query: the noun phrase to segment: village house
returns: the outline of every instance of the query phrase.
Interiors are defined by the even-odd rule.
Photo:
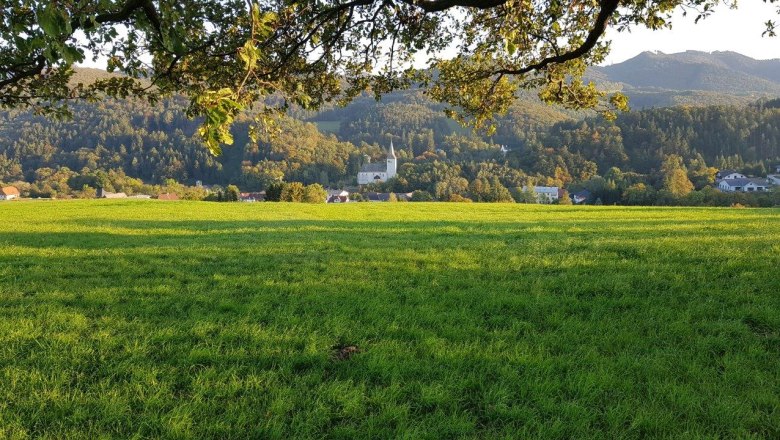
[[[326,203],[346,203],[350,201],[349,196],[349,192],[345,190],[327,190],[327,198]]]
[[[734,170],[721,170],[716,173],[716,180],[720,181],[721,180],[746,179],[747,176]]]
[[[99,198],[112,199],[127,198],[127,194],[123,192],[121,192],[115,193],[106,191],[102,188],[98,188],[97,190],[96,197]]]
[[[724,192],[758,192],[767,191],[768,187],[767,179],[759,178],[737,178],[735,179],[727,179],[721,180],[718,184],[718,189]]]
[[[392,141],[391,142],[385,163],[368,163],[362,166],[358,174],[357,179],[359,185],[363,185],[380,182],[385,182],[395,176],[397,172],[397,160]]]
[[[590,199],[592,195],[590,191],[586,190],[583,190],[573,194],[572,193],[570,197],[574,205],[575,204],[580,204],[587,203]]]
[[[16,187],[12,186],[8,186],[0,188],[0,200],[10,200],[15,199],[20,197],[20,192]]]
[[[265,201],[266,195],[265,190],[260,192],[248,192],[240,193],[239,201],[243,202],[260,202]]]
[[[173,193],[162,193],[157,196],[158,201],[159,200],[170,201],[174,201],[179,200],[179,198],[177,194]]]
[[[533,189],[536,195],[537,201],[539,203],[545,203],[547,204],[552,203],[558,200],[560,195],[560,191],[558,187],[534,186]],[[523,191],[528,191],[527,187],[523,187]]]

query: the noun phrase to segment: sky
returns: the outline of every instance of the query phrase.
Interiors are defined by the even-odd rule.
[[[768,5],[760,0],[741,0],[738,9],[734,10],[721,6],[709,17],[694,25],[695,16],[689,15],[685,17],[678,13],[672,21],[674,27],[670,30],[651,31],[640,27],[630,33],[619,33],[613,30],[608,31],[607,38],[612,40],[612,49],[610,55],[604,64],[608,65],[624,61],[644,51],[660,51],[666,53],[675,53],[690,50],[696,50],[708,52],[719,51],[734,51],[758,59],[767,59],[780,58],[780,36],[771,38],[760,36],[765,29],[764,23],[770,19],[780,20],[780,16],[776,13],[776,6]]]
[[[637,28],[630,32],[618,32],[613,29],[608,30],[606,37],[612,40],[612,49],[603,66],[621,62],[633,57],[644,51],[660,51],[668,54],[692,50],[709,52],[718,51],[734,51],[756,59],[780,59],[780,37],[762,37],[762,33],[765,29],[764,23],[769,19],[780,21],[775,5],[766,4],[761,0],[741,0],[738,9],[733,10],[723,6],[718,7],[711,16],[695,24],[695,15],[691,14],[684,18],[680,12],[672,20],[673,28],[669,30],[650,31],[644,28]],[[89,67],[105,68],[105,59],[95,62],[89,60],[82,65]]]

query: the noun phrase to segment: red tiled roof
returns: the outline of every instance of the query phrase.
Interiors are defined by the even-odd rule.
[[[8,195],[12,195],[19,196],[20,194],[19,190],[15,187],[11,186],[6,186],[8,187],[4,187],[0,188],[0,193],[7,196]]]
[[[158,196],[158,200],[179,200],[179,198],[176,194],[172,193],[165,193],[163,194],[159,194]]]

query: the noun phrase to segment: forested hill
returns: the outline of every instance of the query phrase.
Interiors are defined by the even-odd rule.
[[[332,107],[313,113],[294,111],[283,121],[281,134],[268,142],[249,143],[246,123],[239,122],[234,129],[235,144],[220,157],[212,157],[194,134],[198,123],[183,116],[184,99],[167,99],[155,106],[133,101],[106,101],[94,104],[75,104],[73,120],[53,121],[26,112],[0,113],[0,182],[40,182],[58,176],[58,187],[81,188],[83,183],[94,184],[97,174],[110,170],[151,183],[161,183],[170,178],[183,183],[236,184],[247,190],[263,190],[270,182],[280,179],[337,187],[354,185],[357,171],[367,160],[383,160],[385,147],[393,140],[400,162],[397,190],[432,189],[443,180],[497,178],[510,189],[531,182],[568,186],[614,168],[648,176],[658,172],[665,157],[676,154],[690,168],[732,167],[757,175],[780,161],[780,101],[763,100],[740,106],[680,106],[623,113],[613,122],[544,105],[531,92],[513,105],[508,114],[499,118],[497,132],[489,138],[466,130],[444,116],[441,105],[430,102],[419,90],[392,93],[379,102],[364,96],[345,108]],[[753,66],[753,71],[770,79],[772,73]],[[499,146],[506,145],[511,151],[504,156]],[[47,195],[46,182],[37,194]]]

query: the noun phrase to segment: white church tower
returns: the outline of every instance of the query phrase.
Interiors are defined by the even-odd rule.
[[[357,177],[357,181],[359,185],[363,185],[380,182],[385,182],[389,179],[393,178],[397,173],[397,160],[392,141],[391,141],[389,150],[387,152],[386,164],[382,164],[381,162],[373,163],[367,163],[362,166]]]
[[[393,178],[397,173],[397,159],[395,154],[392,140],[391,140],[389,149],[386,161],[387,161],[387,166],[386,170],[387,174],[387,179]]]

